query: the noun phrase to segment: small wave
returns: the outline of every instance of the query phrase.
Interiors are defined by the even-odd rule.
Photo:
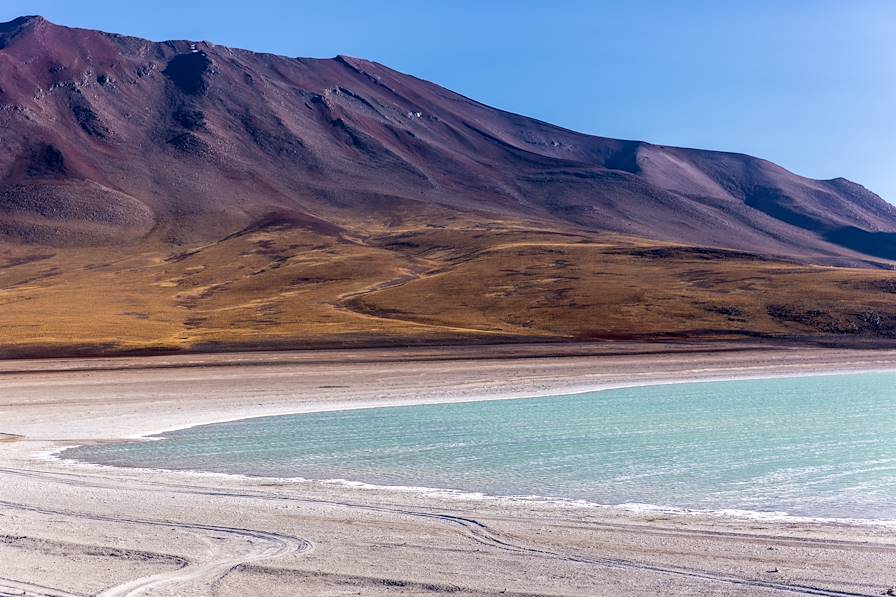
[[[733,508],[711,509],[700,509],[635,502],[627,502],[616,504],[602,504],[586,500],[536,495],[498,495],[447,488],[438,488],[421,486],[381,485],[338,478],[321,480],[298,477],[268,477],[194,470],[179,470],[133,467],[122,467],[59,457],[65,449],[42,453],[43,458],[74,467],[118,472],[131,471],[150,474],[235,481],[253,484],[263,484],[337,486],[351,490],[410,493],[437,499],[463,501],[487,501],[499,504],[511,504],[530,507],[548,506],[581,509],[617,510],[632,513],[678,516],[689,516],[774,522],[817,524],[838,524],[854,526],[872,526],[896,529],[896,520],[882,519],[800,516],[781,511],[761,511]]]
[[[646,513],[682,516],[705,516],[721,518],[742,519],[777,522],[884,526],[890,528],[896,528],[896,520],[880,519],[799,516],[780,511],[759,511],[733,508],[711,509],[698,509],[633,502],[614,504],[602,504],[580,499],[575,499],[534,495],[492,495],[479,492],[469,492],[460,490],[413,486],[379,485],[342,479],[332,479],[317,481],[294,478],[282,478],[282,482],[308,482],[342,486],[356,489],[380,491],[394,491],[416,493],[435,498],[476,501],[489,501],[533,505],[546,505],[576,508],[611,509],[635,513]]]

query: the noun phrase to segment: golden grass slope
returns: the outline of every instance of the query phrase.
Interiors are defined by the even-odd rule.
[[[734,251],[666,245],[625,237],[532,230],[512,223],[498,226],[458,222],[453,228],[413,227],[380,230],[362,237],[334,236],[300,228],[270,228],[236,234],[209,245],[185,247],[175,252],[167,245],[57,250],[35,246],[0,247],[0,355],[275,347],[358,346],[397,344],[577,340],[605,338],[756,337],[783,338],[896,339],[896,271],[808,266]]]

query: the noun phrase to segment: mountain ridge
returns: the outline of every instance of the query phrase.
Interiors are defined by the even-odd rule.
[[[339,193],[390,193],[407,200],[431,193],[429,201],[455,209],[471,207],[455,198],[466,193],[488,212],[510,210],[515,217],[560,220],[564,225],[688,243],[722,246],[743,237],[730,248],[754,250],[761,235],[776,254],[802,253],[818,262],[861,264],[855,247],[834,243],[829,231],[851,227],[870,233],[896,231],[896,209],[857,184],[801,178],[767,161],[733,152],[714,152],[587,135],[496,109],[371,61],[341,55],[331,59],[291,58],[181,40],[158,42],[54,25],[36,16],[1,26],[14,40],[6,40],[4,53],[15,53],[15,43],[25,47],[18,53],[45,61],[18,79],[34,83],[14,96],[5,80],[3,95],[28,109],[52,96],[66,96],[52,121],[70,120],[100,150],[135,141],[173,149],[219,178],[237,169],[248,170],[270,188],[268,198],[286,195],[294,208],[314,214],[320,211],[320,195]],[[109,179],[107,168],[49,140],[44,147],[20,149],[19,153],[39,153],[29,168],[40,173],[61,154],[72,178],[88,180],[145,201],[144,196],[170,190],[131,188]],[[113,103],[124,87],[152,87],[162,118],[147,118],[143,125],[166,130],[147,140],[118,120],[129,113]],[[752,230],[714,236],[694,230],[695,226],[723,220],[720,213],[737,209],[736,217],[751,219]],[[279,181],[251,162],[275,158],[306,174],[303,180]],[[309,184],[323,168],[335,175],[362,174],[356,184]],[[613,196],[596,202],[593,197],[610,194],[636,203],[637,208],[615,209]],[[384,170],[400,183],[387,186],[363,168]],[[660,222],[685,212],[696,224],[679,219],[679,231]],[[238,155],[233,146],[248,143],[257,151]],[[242,208],[231,206],[214,215],[229,218]],[[297,118],[294,112],[311,109],[313,118]],[[817,208],[818,196],[829,202],[826,212]],[[165,209],[147,203],[164,222]],[[658,212],[651,222],[638,223],[650,211]],[[242,217],[236,217],[232,228],[250,224]],[[554,203],[539,198],[548,193],[558,198]],[[788,243],[786,232],[804,237]],[[810,245],[814,256],[793,245]],[[453,163],[449,173],[435,162]],[[513,168],[513,176],[493,173]],[[868,257],[892,259],[888,252]],[[165,173],[149,172],[158,180]],[[287,115],[273,101],[287,107]]]
[[[0,24],[0,289],[0,321],[13,345],[176,350],[204,346],[272,346],[701,337],[896,337],[890,270],[896,265],[896,208],[855,182],[803,178],[759,157],[588,135],[494,108],[419,78],[356,57],[292,58],[188,40],[162,42],[55,25],[39,17]]]

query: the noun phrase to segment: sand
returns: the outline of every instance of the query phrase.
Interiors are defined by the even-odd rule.
[[[762,347],[608,344],[600,345],[337,351],[0,362],[0,595],[377,595],[494,595],[881,595],[896,584],[896,527],[794,519],[758,519],[600,507],[355,487],[334,484],[99,467],[55,460],[47,455],[72,445],[134,437],[206,423],[254,416],[376,406],[547,395],[646,383],[896,369],[896,352]]]

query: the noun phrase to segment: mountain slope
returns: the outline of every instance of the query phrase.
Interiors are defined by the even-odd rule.
[[[329,60],[293,59],[189,42],[156,42],[56,26],[38,17],[26,17],[0,26],[0,117],[7,132],[1,163],[5,233],[22,239],[52,243],[133,239],[152,235],[175,243],[218,238],[274,211],[318,217],[343,228],[394,224],[396,218],[432,215],[430,211],[485,220],[511,218],[592,231],[611,231],[655,239],[804,257],[818,262],[858,264],[870,257],[893,258],[892,242],[863,242],[896,233],[896,209],[863,188],[845,180],[817,181],[799,177],[763,160],[741,155],[666,147],[587,136],[491,108],[376,63],[345,57]]]
[[[281,57],[189,41],[154,42],[101,32],[60,27],[36,16],[0,24],[0,313],[7,345],[183,348],[213,345],[283,345],[630,337],[896,335],[890,309],[892,260],[896,260],[896,208],[854,182],[807,180],[757,157],[588,136],[495,109],[376,63],[342,56],[326,60]]]

